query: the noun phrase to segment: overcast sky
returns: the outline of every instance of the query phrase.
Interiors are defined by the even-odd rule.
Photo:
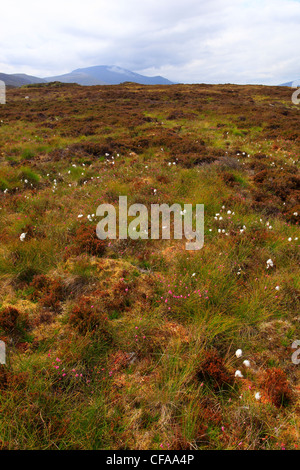
[[[0,18],[0,73],[25,73],[43,77],[65,73],[77,68],[95,65],[117,65],[145,75],[161,75],[171,80],[183,83],[259,83],[273,85],[300,78],[300,0],[120,0],[51,0],[46,2],[41,0],[10,0],[1,5]]]

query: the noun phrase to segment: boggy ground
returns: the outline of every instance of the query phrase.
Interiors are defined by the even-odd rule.
[[[300,107],[291,103],[291,89],[284,87],[217,85],[142,86],[135,84],[89,87],[54,83],[7,90],[7,104],[0,107],[0,339],[6,343],[7,363],[0,368],[1,449],[295,449],[299,440],[299,373],[298,354],[291,344],[300,339],[299,322],[299,119]],[[100,241],[95,234],[97,205],[106,202],[117,205],[119,195],[128,195],[128,203],[194,203],[205,203],[205,245],[200,251],[185,251],[185,240],[124,240]],[[242,357],[235,356],[236,349],[242,349]]]

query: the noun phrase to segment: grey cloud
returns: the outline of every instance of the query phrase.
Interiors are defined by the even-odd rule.
[[[28,0],[25,4],[19,0],[12,0],[19,9],[19,16],[12,14],[11,4],[6,6],[8,14],[0,33],[3,52],[0,57],[0,70],[7,73],[21,72],[43,76],[64,73],[76,68],[92,65],[114,64],[142,73],[154,75],[161,74],[174,81],[219,83],[223,82],[275,84],[300,77],[298,44],[300,37],[299,21],[300,17],[300,2],[296,0],[210,0],[172,0],[115,0],[110,2],[89,0],[84,2],[67,0],[63,2],[56,0],[42,5],[36,0]]]

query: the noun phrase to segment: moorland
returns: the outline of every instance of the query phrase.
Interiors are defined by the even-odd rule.
[[[300,106],[292,104],[290,87],[219,85],[195,85],[145,86],[131,83],[89,87],[53,82],[7,90],[7,103],[0,107],[0,337],[6,345],[6,364],[0,365],[0,449],[295,449],[299,440],[300,424],[299,377],[300,365],[292,359],[294,342],[300,340],[299,229],[299,182]],[[100,240],[96,235],[96,209],[101,202],[117,205],[119,196],[127,195],[129,203],[205,204],[205,238],[202,250],[186,251],[184,240]]]

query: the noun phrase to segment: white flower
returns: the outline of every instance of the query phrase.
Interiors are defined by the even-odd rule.
[[[20,240],[23,241],[24,241],[24,240],[26,236],[26,234],[27,232],[23,233],[20,235]]]
[[[280,286],[276,286],[275,288],[278,292],[280,290]]]
[[[288,239],[289,242],[293,240],[292,239],[290,236]]]
[[[268,259],[266,263],[267,264],[267,268],[272,267],[273,267],[274,264],[273,263],[272,259]]]
[[[248,360],[244,360],[243,363],[245,366],[246,367],[250,367],[250,361]]]
[[[260,400],[261,396],[262,395],[258,392],[255,393],[255,398],[256,400]]]
[[[227,213],[229,216],[231,214],[231,210],[228,210]]]
[[[239,358],[242,356],[242,350],[241,349],[237,349],[235,353],[236,357]]]
[[[236,370],[235,375],[235,377],[243,378],[243,375],[240,370]]]

